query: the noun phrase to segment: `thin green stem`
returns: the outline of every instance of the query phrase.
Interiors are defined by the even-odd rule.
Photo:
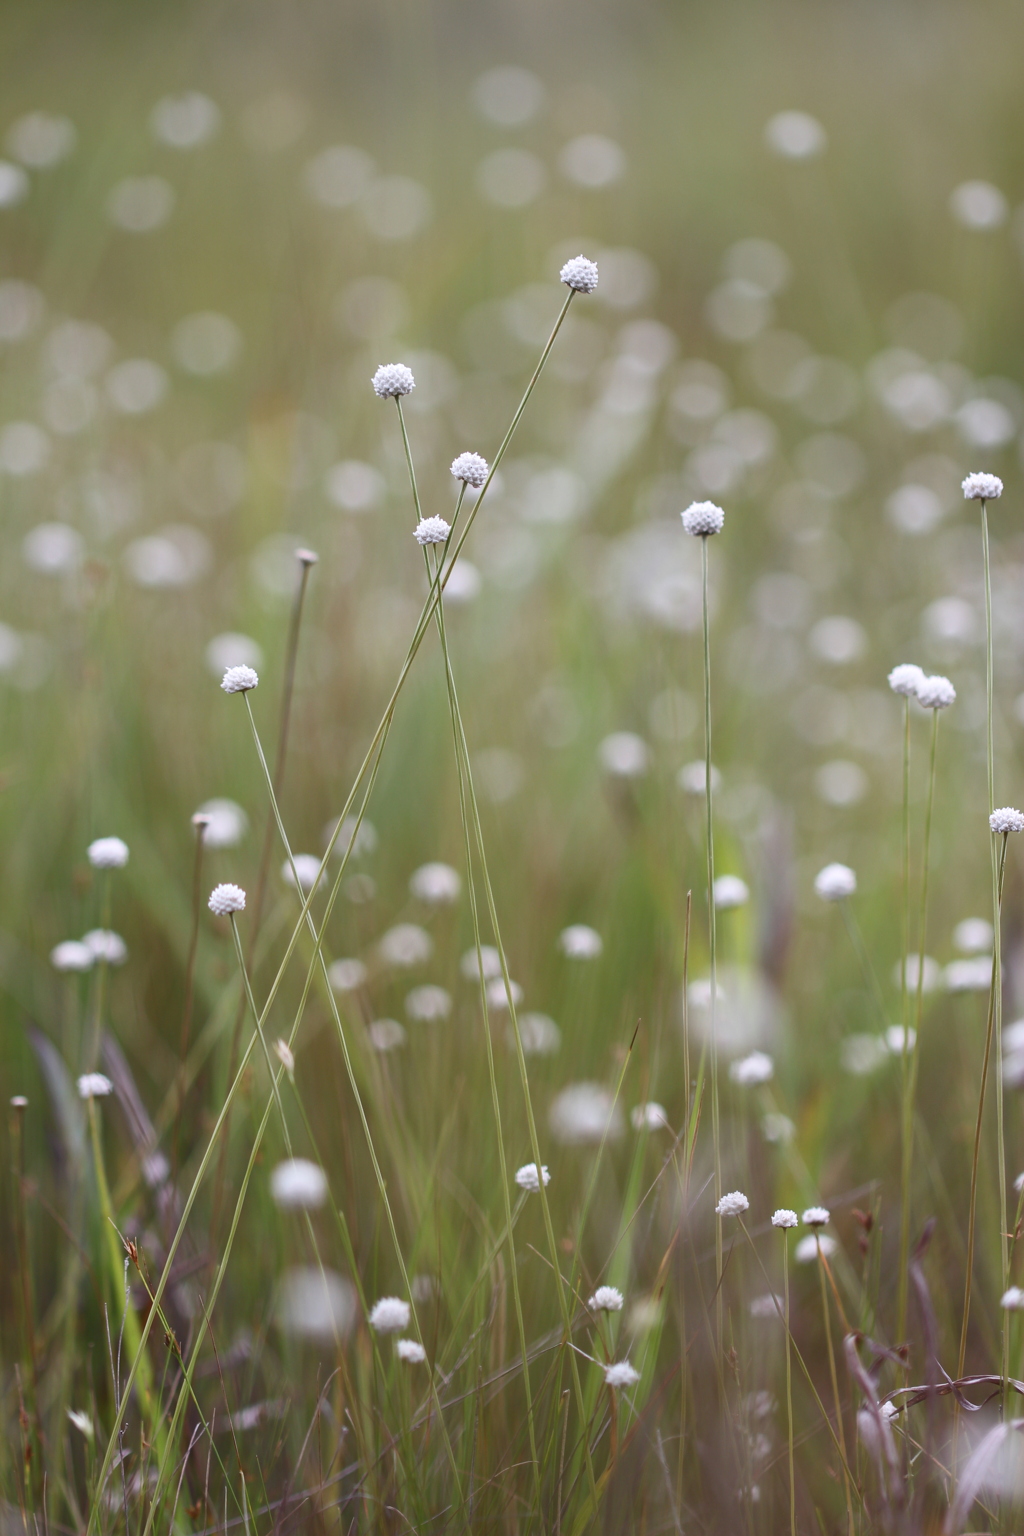
[[[796,1536],[796,1511],[792,1382],[792,1351],[790,1325],[790,1298],[789,1275],[789,1244],[785,1229],[783,1229],[783,1251],[784,1297],[786,1340],[786,1373],[789,1489],[790,1503],[790,1528],[791,1536]]]
[[[847,1510],[848,1529],[852,1536],[853,1518],[850,1483],[841,1403],[833,1342],[824,1263],[822,1257],[817,1229],[815,1235],[817,1247],[817,1265],[820,1283],[823,1317],[825,1328],[828,1360],[835,1407],[837,1435],[842,1455],[844,1474],[844,1487]]]
[[[908,1123],[908,1106],[910,1098],[910,1067],[907,969],[910,944],[910,822],[909,799],[910,773],[910,698],[905,695],[902,776],[902,948],[901,971],[901,1020],[903,1031],[901,1058],[901,1205],[897,1319],[896,1339],[901,1341],[905,1336],[908,1292],[909,1220],[909,1189],[911,1157],[912,1123]]]
[[[704,697],[705,713],[705,764],[706,854],[710,971],[710,1001],[709,1005],[712,1115],[712,1131],[714,1155],[714,1191],[716,1208],[722,1197],[722,1180],[719,1111],[718,1054],[716,1011],[717,995],[717,965],[714,885],[713,798],[711,747],[711,683],[708,584],[708,535],[701,536]],[[722,1219],[716,1210],[716,1345],[721,1350],[723,1334],[723,1299],[722,1295],[723,1249]]]

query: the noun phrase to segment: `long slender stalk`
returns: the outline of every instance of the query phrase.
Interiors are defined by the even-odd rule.
[[[910,1098],[910,1064],[907,972],[910,943],[910,821],[909,798],[910,776],[910,697],[905,695],[902,776],[902,947],[901,970],[901,1020],[903,1031],[901,1058],[901,1208],[896,1339],[901,1341],[905,1337],[908,1290],[909,1222],[909,1191],[911,1158],[912,1122],[908,1122],[908,1106]]]
[[[711,749],[711,685],[708,586],[708,537],[705,533],[701,538],[704,696],[705,716],[705,778],[707,891],[710,968],[710,999],[709,1008],[710,1036],[712,1132],[714,1156],[714,1191],[716,1208],[721,1199],[722,1189],[719,1107],[717,1025],[716,1019],[717,975],[716,929],[714,893],[713,797]],[[716,1338],[718,1350],[722,1348],[723,1328],[723,1243],[722,1218],[716,1209]]]
[[[828,1360],[835,1407],[837,1435],[842,1454],[844,1474],[844,1488],[847,1510],[848,1532],[853,1535],[853,1516],[844,1427],[833,1342],[825,1272],[817,1229],[815,1234],[823,1316],[825,1327]]]
[[[790,1322],[789,1244],[785,1229],[783,1229],[783,1251],[784,1297],[786,1340],[786,1369],[788,1464],[790,1508],[790,1528],[791,1536],[796,1536],[796,1511],[792,1382],[792,1352]]]
[[[193,818],[195,833],[195,848],[193,864],[192,897],[192,922],[186,967],[185,992],[179,1050],[180,1064],[177,1075],[177,1112],[175,1116],[172,1143],[172,1180],[177,1178],[179,1151],[179,1136],[186,1091],[186,1068],[194,1007],[195,977],[201,909],[201,888],[203,856],[207,818],[198,812]]]

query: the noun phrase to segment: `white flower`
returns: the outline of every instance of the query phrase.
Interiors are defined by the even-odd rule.
[[[499,952],[494,946],[482,945],[480,950],[479,965],[477,952],[475,948],[466,951],[460,959],[460,971],[468,981],[478,981],[481,975],[486,982],[501,976],[501,961]]]
[[[208,902],[209,909],[216,915],[222,916],[245,910],[246,898],[245,891],[236,885],[229,883],[222,883],[217,885],[211,893]]]
[[[595,1311],[621,1311],[624,1303],[623,1293],[615,1287],[609,1286],[599,1286],[588,1302],[588,1307]]]
[[[804,1224],[814,1227],[822,1227],[828,1224],[830,1217],[830,1213],[825,1207],[813,1206],[805,1209],[802,1218]]]
[[[328,1195],[328,1181],[321,1167],[306,1158],[293,1158],[282,1162],[273,1169],[270,1182],[271,1194],[276,1204],[283,1209],[317,1208],[323,1204]]]
[[[410,1019],[423,1022],[434,1022],[447,1018],[451,1012],[452,1002],[450,994],[442,987],[430,984],[414,988],[407,996],[405,1002],[405,1009]]]
[[[202,816],[204,825],[203,842],[205,849],[234,847],[246,833],[249,823],[245,811],[234,801],[224,798],[214,798],[201,805],[193,817],[193,823]]]
[[[688,794],[704,796],[706,789],[706,765],[704,760],[695,760],[683,765],[676,778],[680,788]],[[711,786],[713,794],[721,787],[721,773],[712,763],[711,770]]]
[[[951,961],[945,968],[943,975],[946,988],[951,992],[986,991],[990,988],[992,977],[992,958],[989,954]]]
[[[857,884],[855,872],[850,868],[840,863],[833,863],[824,867],[815,877],[814,886],[815,893],[824,901],[837,901],[847,898],[856,892]]]
[[[956,699],[956,691],[950,680],[942,675],[931,675],[923,678],[917,689],[917,699],[923,708],[944,709],[952,705]]]
[[[249,691],[257,687],[259,680],[257,672],[251,667],[243,665],[237,665],[226,668],[220,687],[228,694]]]
[[[739,1191],[735,1191],[722,1196],[715,1208],[716,1214],[723,1217],[730,1216],[739,1216],[749,1208],[749,1202],[745,1194]]]
[[[91,969],[96,958],[92,950],[86,943],[74,939],[58,943],[50,952],[50,961],[54,968],[60,971],[72,971],[83,972]]]
[[[924,681],[925,675],[922,669],[915,664],[905,663],[896,665],[888,675],[888,682],[891,690],[904,697],[908,698],[916,696],[920,684]]]
[[[986,919],[971,917],[960,921],[954,930],[953,941],[956,948],[968,954],[991,952],[994,937],[992,924]]]
[[[585,1081],[570,1085],[558,1094],[549,1107],[549,1125],[556,1139],[564,1145],[596,1145],[606,1138],[610,1140],[618,1139],[624,1133],[624,1123],[621,1110],[612,1093],[600,1084]]]
[[[77,1080],[77,1089],[80,1097],[85,1100],[109,1095],[113,1089],[113,1084],[109,1078],[99,1072],[92,1072],[80,1076]]]
[[[753,1297],[749,1305],[750,1316],[757,1319],[774,1318],[782,1315],[783,1306],[782,1299],[769,1292]]]
[[[409,1364],[423,1363],[426,1359],[426,1352],[423,1346],[416,1340],[403,1338],[396,1341],[396,1352],[399,1359]]]
[[[518,1017],[520,1039],[524,1055],[539,1055],[554,1054],[559,1050],[561,1042],[561,1033],[555,1022],[547,1015],[537,1012],[529,1012]],[[516,1041],[514,1029],[510,1025],[506,1032],[506,1038],[509,1048],[515,1050]]]
[[[372,1328],[379,1333],[401,1332],[409,1326],[411,1311],[409,1303],[397,1297],[383,1297],[375,1303],[370,1313],[369,1321]]]
[[[713,887],[713,896],[715,907],[721,910],[729,910],[743,906],[748,902],[750,893],[747,884],[738,876],[726,874],[716,878]]]
[[[716,504],[709,501],[693,503],[681,513],[682,520],[685,532],[694,537],[715,535],[720,532],[724,524],[724,510]]]
[[[407,395],[415,388],[415,381],[412,372],[406,365],[396,363],[379,366],[372,378],[372,386],[378,398],[384,399]]]
[[[1013,1285],[1001,1297],[1000,1305],[1005,1310],[1024,1310],[1024,1289]]]
[[[123,840],[117,837],[103,837],[92,842],[88,847],[87,856],[92,867],[99,869],[123,868],[128,862],[129,850]]]
[[[890,1422],[898,1415],[899,1409],[897,1404],[892,1401],[884,1401],[879,1406],[880,1412],[884,1419]]]
[[[282,1038],[278,1038],[274,1044],[274,1051],[278,1058],[289,1074],[294,1073],[295,1060],[293,1052],[287,1042]]]
[[[773,1227],[781,1229],[792,1229],[798,1225],[798,1217],[794,1210],[786,1208],[780,1208],[775,1211],[771,1219]]]
[[[546,1187],[550,1182],[550,1174],[547,1166],[542,1164],[539,1177],[536,1163],[529,1163],[519,1168],[515,1175],[515,1183],[523,1190],[529,1192],[539,1192],[541,1178]]]
[[[95,959],[111,965],[121,965],[127,960],[128,954],[127,945],[121,936],[111,930],[98,929],[87,932],[81,942],[88,948]]]
[[[475,488],[481,488],[487,479],[489,468],[486,460],[480,455],[474,452],[464,452],[456,457],[451,466],[451,474],[455,479]]]
[[[1000,834],[1019,833],[1024,831],[1024,813],[1013,807],[1002,807],[993,811],[989,818],[989,824],[992,831]]]
[[[328,979],[333,990],[341,994],[357,990],[365,983],[368,974],[366,965],[358,959],[342,958],[332,962],[328,970]]]
[[[640,1129],[655,1130],[668,1127],[668,1120],[667,1113],[662,1105],[652,1100],[645,1103],[636,1105],[631,1112],[630,1119],[633,1128],[639,1131]]]
[[[636,1384],[639,1380],[639,1373],[626,1361],[609,1364],[605,1367],[604,1374],[605,1383],[613,1388],[625,1388]]]
[[[600,935],[591,927],[581,924],[574,924],[563,930],[559,937],[559,947],[566,956],[573,959],[591,960],[600,956],[603,949],[603,941]]]
[[[816,1258],[819,1252],[826,1258],[832,1257],[839,1247],[835,1239],[826,1233],[811,1233],[800,1240],[795,1246],[793,1251],[795,1260],[800,1263],[810,1262]]]
[[[285,1271],[277,1299],[278,1320],[284,1330],[295,1335],[328,1342],[346,1336],[356,1319],[357,1303],[355,1290],[350,1281],[331,1270],[315,1266],[299,1266]]]
[[[794,1139],[796,1132],[796,1127],[793,1121],[786,1115],[776,1112],[768,1112],[762,1119],[762,1129],[765,1139],[771,1143],[787,1144]]]
[[[516,1007],[523,1001],[524,993],[522,987],[515,980],[510,979],[507,989],[504,979],[500,976],[487,984],[486,989],[486,996],[487,1004],[490,1009],[499,1010],[507,1009],[509,1005],[509,994],[511,994],[512,1005]]]
[[[906,983],[908,991],[915,992],[920,978],[922,991],[928,993],[935,991],[940,986],[941,976],[941,969],[938,963],[933,957],[925,955],[922,960],[919,954],[909,954],[906,959]],[[892,971],[895,986],[901,986],[902,963],[898,960]]]
[[[598,268],[596,263],[586,258],[582,254],[567,261],[560,270],[560,281],[574,291],[589,294],[594,292],[598,285]]]
[[[420,521],[414,530],[414,537],[417,543],[423,546],[444,543],[448,538],[451,531],[449,524],[441,516],[431,516]]]
[[[386,1018],[377,1020],[371,1023],[368,1031],[371,1043],[376,1051],[382,1054],[399,1048],[406,1043],[406,1032],[401,1024],[394,1020]]]
[[[409,882],[410,893],[417,899],[431,905],[451,904],[458,899],[461,891],[461,879],[459,873],[449,865],[439,862],[431,862],[419,867],[412,875]]]
[[[433,942],[429,934],[419,925],[405,923],[397,925],[386,931],[379,942],[378,953],[385,963],[399,967],[412,967],[429,959],[433,951]]]
[[[87,1413],[70,1409],[66,1410],[68,1419],[88,1440],[92,1440],[94,1433],[94,1427],[90,1417]]]
[[[891,1055],[900,1056],[904,1055],[904,1045],[907,1052],[911,1051],[915,1048],[917,1036],[915,1028],[911,1026],[907,1028],[905,1033],[903,1025],[895,1024],[887,1027],[884,1037],[885,1047]]]
[[[285,860],[280,872],[285,883],[294,886],[297,875],[300,890],[306,895],[313,889],[320,871],[321,860],[315,855],[304,853],[294,854],[291,861]],[[294,874],[292,868],[294,862]]]
[[[607,773],[622,778],[637,778],[643,776],[648,770],[650,754],[648,746],[644,739],[633,732],[622,731],[612,733],[604,738],[599,745],[598,754],[602,766]]]
[[[774,1065],[771,1057],[760,1051],[754,1051],[747,1056],[730,1064],[729,1079],[741,1086],[755,1086],[769,1081],[774,1073]]]
[[[962,484],[963,493],[966,499],[994,500],[1000,497],[1003,490],[1003,484],[999,477],[992,474],[981,472],[974,472],[967,475]]]

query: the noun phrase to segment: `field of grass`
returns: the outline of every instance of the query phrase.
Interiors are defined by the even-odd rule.
[[[527,0],[38,5],[0,13],[6,86],[0,136],[0,1061],[6,1116],[0,1221],[0,1534],[401,1531],[850,1533],[1020,1530],[1024,1503],[1024,1191],[1024,844],[987,814],[1024,802],[1024,175],[1020,8],[1000,3],[529,4]],[[888,686],[900,662],[949,677],[956,702],[931,709]],[[721,533],[690,538],[679,514],[705,500],[725,509]],[[448,470],[468,450],[494,469],[479,501]],[[412,369],[412,393],[378,399],[370,379],[390,362]],[[558,274],[580,251],[599,268],[596,292],[572,292]],[[1001,497],[966,500],[960,482],[978,470],[1002,478]],[[455,524],[447,545],[414,541],[419,513]],[[823,900],[819,871],[852,869],[856,890]],[[246,892],[243,911],[211,912],[209,893],[227,883]],[[258,687],[221,689],[235,666],[252,667]],[[709,914],[708,822],[719,894]]]

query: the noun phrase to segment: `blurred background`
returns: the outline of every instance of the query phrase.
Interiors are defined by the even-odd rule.
[[[699,547],[682,535],[678,512],[697,497],[726,507],[725,533],[710,544],[719,870],[744,880],[750,900],[720,915],[729,1057],[772,1056],[771,1083],[723,1084],[729,1171],[759,1205],[821,1195],[858,1267],[851,1205],[895,1202],[899,1067],[837,912],[813,897],[814,872],[836,858],[858,871],[857,915],[891,1022],[899,1020],[901,713],[885,676],[901,660],[949,673],[959,700],[942,719],[921,1057],[919,1206],[943,1219],[931,1256],[943,1322],[945,1271],[958,1273],[991,939],[988,900],[984,720],[984,615],[977,510],[958,490],[967,470],[998,472],[1007,489],[993,509],[999,805],[1024,798],[1024,544],[1020,517],[1024,227],[1019,6],[995,3],[538,3],[38,4],[0,14],[6,85],[0,133],[0,848],[0,1062],[7,1091],[27,1094],[26,1163],[41,1199],[58,1212],[81,1127],[60,1081],[84,1069],[96,974],[55,968],[52,947],[103,925],[124,935],[129,959],[110,976],[106,1017],[168,1155],[193,1173],[226,1085],[238,985],[228,930],[201,922],[187,1096],[176,1111],[195,844],[191,814],[216,800],[202,880],[255,884],[268,807],[241,702],[218,691],[225,665],[257,666],[256,721],[272,754],[299,545],[319,553],[309,579],[282,809],[294,849],[320,855],[391,691],[425,595],[396,413],[368,385],[378,363],[405,361],[418,380],[406,412],[426,512],[451,516],[450,459],[467,448],[492,459],[560,305],[559,265],[581,251],[599,263],[600,289],[575,303],[446,594],[448,626],[510,965],[533,1030],[531,1070],[559,1221],[574,1208],[595,1124],[628,1146],[628,1109],[652,1097],[678,1129],[687,1105],[680,1025],[686,894],[691,889],[695,1056],[706,992]],[[432,861],[462,869],[462,837],[443,677],[432,633],[413,667],[328,940],[345,1017],[381,1055],[369,1072],[444,1186],[497,1213],[496,1160],[477,997],[459,962],[473,940],[467,904],[447,876],[410,878]],[[297,1071],[371,1291],[396,1283],[324,999],[312,999],[297,1042]],[[277,1226],[235,1282],[225,1332],[267,1329],[298,1232]],[[274,848],[255,981],[264,994],[297,909]],[[32,1219],[40,1313],[59,1329],[63,1234],[39,1205]],[[127,1119],[105,1113],[112,1181],[141,1232],[149,1218]],[[494,1016],[511,1160],[530,1153],[501,1013]],[[1024,981],[1020,866],[1010,850],[1007,1020]],[[616,1147],[586,1257],[596,1274],[617,1226]],[[91,838],[117,834],[132,852],[107,893],[84,857]],[[632,1254],[634,1288],[651,1286],[665,1247],[656,1230]],[[914,709],[915,869],[929,726]],[[259,1094],[237,1123],[228,1166],[243,1167]],[[242,1227],[256,1240],[271,1210],[263,1178]],[[1007,1099],[1011,1173],[1024,1153],[1016,1098]],[[0,1278],[9,1352],[16,1355],[14,1280]],[[302,977],[291,975],[272,1034],[287,1033]],[[639,1019],[619,1111],[606,1104]],[[891,1221],[878,1305],[892,1309]],[[523,1281],[548,1308],[539,1260]]]

